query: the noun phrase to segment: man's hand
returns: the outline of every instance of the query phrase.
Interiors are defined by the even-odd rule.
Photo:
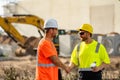
[[[65,67],[67,68],[65,69],[66,73],[70,73],[70,68],[69,67]]]
[[[99,67],[92,67],[92,71],[95,72],[97,72],[101,70]]]
[[[97,72],[101,70],[102,70],[110,64],[102,63],[101,65],[97,67],[93,67],[92,70],[93,72]]]
[[[56,66],[60,67],[66,71],[67,74],[68,72],[69,74],[70,70],[65,64],[61,62],[59,58],[56,56],[51,56],[50,59]]]

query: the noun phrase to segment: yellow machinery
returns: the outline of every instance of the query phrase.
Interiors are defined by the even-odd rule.
[[[23,39],[23,36],[17,30],[15,30],[14,26],[11,25],[11,23],[22,23],[22,24],[28,24],[35,26],[38,28],[38,30],[43,30],[44,20],[42,18],[40,18],[34,15],[14,15],[12,17],[4,17],[4,20],[6,24],[10,24],[7,27],[10,27],[10,29],[8,29],[7,31],[4,29],[4,26],[2,27],[6,32],[13,36],[14,39],[14,38],[23,45],[25,44],[25,39]],[[10,29],[12,29],[12,31],[10,32]],[[14,31],[16,31],[15,33]],[[41,36],[43,36],[41,35]],[[11,26],[10,25],[11,25]],[[10,33],[9,32],[10,32]]]
[[[38,17],[34,15],[14,15],[10,17],[1,17],[0,15],[0,25],[4,30],[14,41],[18,43],[18,46],[19,44],[22,48],[26,48],[30,47],[28,46],[29,45],[25,46],[26,41],[24,37],[17,31],[19,30],[16,30],[14,26],[13,27],[12,23],[16,23],[29,24],[35,26],[36,28],[37,26],[39,33],[41,29],[43,31],[44,20],[43,19]],[[41,36],[42,38],[42,33]]]

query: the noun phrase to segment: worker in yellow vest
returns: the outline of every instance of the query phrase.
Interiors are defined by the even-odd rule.
[[[83,24],[79,29],[79,33],[81,40],[81,42],[75,46],[75,47],[72,53],[70,62],[69,67],[70,70],[74,68],[76,66],[78,66],[79,70],[78,70],[80,74],[79,75],[79,79],[77,80],[102,80],[102,73],[101,75],[102,70],[110,64],[110,61],[109,56],[104,46],[93,39],[92,40],[93,29],[91,25],[89,24]]]

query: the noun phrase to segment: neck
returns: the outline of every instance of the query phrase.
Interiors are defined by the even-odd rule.
[[[47,39],[51,41],[54,39],[49,35],[45,35],[45,39]]]
[[[85,42],[87,44],[89,44],[93,41],[92,38],[88,38]]]

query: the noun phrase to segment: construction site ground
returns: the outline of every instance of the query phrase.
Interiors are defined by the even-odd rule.
[[[34,80],[35,77],[35,73],[36,69],[35,71],[36,63],[36,57],[34,56],[27,55],[29,56],[19,57],[0,57],[0,80]],[[120,56],[112,56],[110,57],[111,61],[111,62],[110,66],[103,71],[103,80],[120,80]],[[67,75],[64,70],[61,69],[62,75],[63,80],[75,80],[77,76],[77,69],[72,70],[70,74]],[[64,58],[66,57],[59,57],[63,63],[65,63],[67,65],[69,64],[70,58],[71,57]]]
[[[22,48],[19,48],[15,42],[13,42],[13,40],[7,36],[6,35],[4,36],[0,36],[0,56],[2,52],[5,56],[4,57],[0,57],[0,80],[33,80],[35,79],[36,65],[36,56],[32,56],[30,55],[19,57],[15,57],[16,48],[18,50]],[[120,80],[120,55],[118,56],[110,56],[111,63],[109,67],[104,70],[103,71],[103,80]],[[64,70],[61,69],[62,77],[63,80],[76,80],[77,76],[77,68],[73,69],[69,74],[66,74]],[[35,45],[36,47],[39,41],[39,39],[35,37],[31,37],[27,39],[27,44],[29,43],[35,47]],[[59,55],[59,57],[64,64],[67,65],[69,64],[70,58],[71,57],[60,57]],[[32,53],[30,49],[29,54]],[[21,51],[17,51],[19,52],[20,55],[21,53]],[[23,52],[24,54],[24,49]]]

